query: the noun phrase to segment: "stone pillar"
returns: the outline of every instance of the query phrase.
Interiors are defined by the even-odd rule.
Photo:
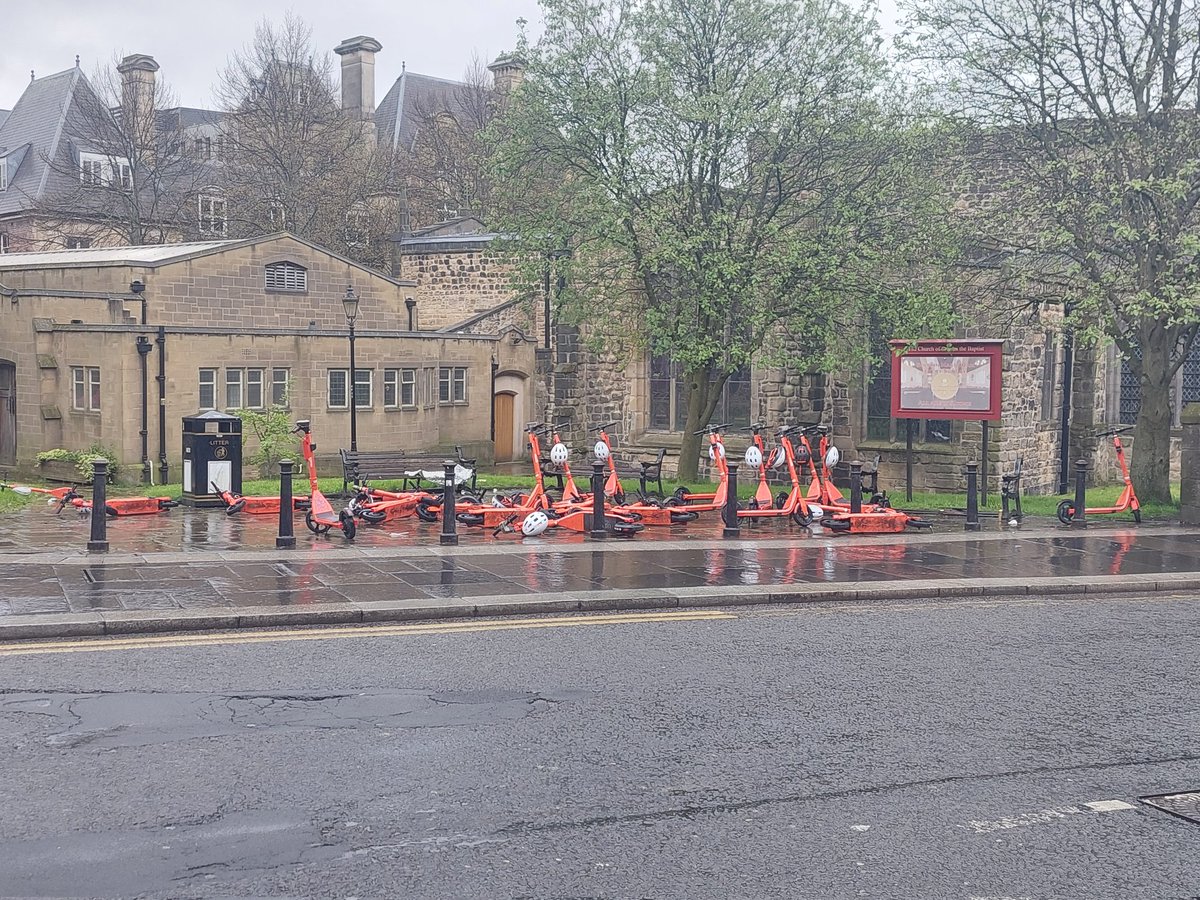
[[[1181,522],[1186,525],[1200,525],[1200,403],[1189,403],[1184,406],[1180,418],[1182,427],[1181,486]]]

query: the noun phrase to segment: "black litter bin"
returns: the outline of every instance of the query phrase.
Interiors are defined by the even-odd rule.
[[[241,493],[242,486],[242,421],[238,417],[214,410],[182,418],[183,470],[182,502],[199,507],[223,505],[217,489]]]

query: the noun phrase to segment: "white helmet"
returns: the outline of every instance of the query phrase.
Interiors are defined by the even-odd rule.
[[[825,457],[825,464],[827,468],[832,469],[836,468],[840,461],[840,452],[836,446],[830,446]]]
[[[521,527],[522,534],[526,536],[536,536],[545,532],[549,525],[549,517],[542,511],[538,510],[527,515],[523,521]]]
[[[772,452],[768,465],[773,469],[778,469],[782,467],[786,460],[786,455],[782,447],[777,447]]]
[[[708,453],[711,460],[715,461],[719,453],[721,458],[725,458],[725,449],[723,443],[711,444],[710,442]]]
[[[551,461],[558,465],[562,465],[566,463],[569,457],[569,450],[563,443],[557,442],[551,447],[550,456]]]
[[[745,455],[745,462],[748,468],[757,469],[761,467],[763,463],[763,453],[757,445],[752,444],[747,449]]]
[[[594,456],[599,462],[606,462],[610,454],[608,445],[603,441],[597,441],[593,449]]]

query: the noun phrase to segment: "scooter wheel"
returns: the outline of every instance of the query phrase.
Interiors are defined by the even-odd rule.
[[[672,524],[684,524],[698,519],[698,515],[695,511],[679,510],[671,512],[670,520]]]
[[[630,537],[643,530],[644,525],[633,522],[616,522],[611,527],[612,533],[617,536]]]
[[[821,524],[830,530],[836,532],[849,532],[851,528],[851,522],[847,519],[826,518],[822,520]]]
[[[758,510],[759,508],[758,502],[756,498],[752,498],[745,504],[745,508],[749,510]],[[742,504],[739,503],[739,509],[742,509]]]
[[[238,498],[226,508],[225,512],[229,516],[233,516],[240,512],[245,508],[246,504],[245,498]]]
[[[624,491],[617,491],[612,498],[616,505],[624,505],[626,498]]]
[[[381,524],[387,519],[387,513],[381,510],[361,509],[359,513],[360,518],[368,524]]]
[[[341,521],[341,525],[345,539],[352,540],[356,537],[357,527],[353,516],[348,514],[343,514]]]
[[[159,509],[169,509],[177,507],[180,505],[178,501],[172,500],[159,500]]]
[[[1064,500],[1057,506],[1057,516],[1061,523],[1067,525],[1071,524],[1075,516],[1075,510],[1073,502],[1069,500]]]
[[[813,523],[813,517],[809,514],[803,514],[799,510],[792,512],[790,517],[795,524],[802,528],[807,528]]]
[[[685,504],[683,500],[676,496],[672,496],[663,501],[662,506],[665,508],[674,508],[684,506]]]
[[[1142,520],[1141,515],[1140,509],[1132,509],[1133,519],[1136,524],[1140,524]]]
[[[417,516],[420,521],[428,523],[432,523],[438,521],[439,515],[431,507],[438,506],[436,501],[422,499],[418,504],[416,511]]]
[[[307,527],[313,534],[320,535],[328,532],[330,526],[324,526],[316,521],[313,517],[311,510],[305,513],[305,523]]]
[[[680,485],[673,494],[673,498],[683,503],[691,492],[687,487]]]
[[[869,499],[871,504],[883,509],[887,509],[891,508],[890,498],[888,498],[886,494],[875,494]]]
[[[785,505],[789,495],[787,492],[781,491],[774,497],[774,509],[782,509]]]
[[[106,515],[110,518],[115,518],[119,516],[118,510],[112,505],[106,504],[105,509]]]
[[[484,524],[484,515],[475,513],[461,513],[456,516],[457,521],[462,524],[472,526],[479,526]]]

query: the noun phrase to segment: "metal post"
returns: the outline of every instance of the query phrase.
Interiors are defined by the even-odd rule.
[[[350,451],[357,451],[356,411],[357,407],[356,396],[356,372],[355,349],[355,327],[352,319],[349,323],[349,362],[350,368],[349,379],[350,429]]]
[[[979,465],[973,461],[966,464],[966,504],[966,521],[964,525],[964,531],[980,531],[978,495],[978,473]]]
[[[914,420],[906,418],[906,502],[912,502],[913,496],[913,430]]]
[[[166,485],[169,480],[169,468],[167,460],[166,441],[166,413],[167,409],[166,390],[166,335],[165,326],[158,326],[155,342],[158,347],[158,373],[156,380],[158,385],[159,411],[158,421],[159,481],[160,485]]]
[[[442,515],[442,529],[440,537],[440,545],[458,545],[458,539],[456,524],[455,477],[456,464],[454,460],[444,460],[444,477]]]
[[[604,499],[605,463],[600,461],[594,461],[592,465],[591,485],[593,501],[592,528],[589,535],[593,539],[605,539],[607,534]]]
[[[138,335],[135,346],[139,356],[139,364],[141,395],[141,426],[140,430],[141,448],[142,483],[150,484],[152,480],[152,469],[149,457],[148,444],[148,382],[147,355],[152,351],[152,344],[145,335]],[[145,304],[143,300],[143,325],[144,321]]]
[[[294,510],[292,477],[294,464],[292,460],[281,460],[279,464],[280,470],[280,505],[278,534],[276,540],[276,549],[293,549],[296,545],[294,534]]]
[[[850,475],[850,512],[854,514],[862,513],[862,463],[857,461],[849,463]]]
[[[727,463],[727,494],[722,516],[724,525],[722,535],[726,538],[736,538],[740,536],[737,489],[737,465],[733,463]]]
[[[1071,525],[1083,528],[1087,528],[1086,517],[1086,486],[1087,464],[1085,460],[1080,459],[1075,462],[1076,478],[1075,490],[1074,513]]]
[[[109,548],[109,543],[106,536],[107,516],[106,490],[107,472],[107,461],[103,459],[94,459],[93,464],[93,482],[90,530],[90,538],[87,544],[87,551],[107,552]]]
[[[986,419],[981,422],[982,427],[981,444],[981,480],[979,489],[980,497],[980,505],[987,507],[988,493],[988,472],[989,432],[989,423]]]

